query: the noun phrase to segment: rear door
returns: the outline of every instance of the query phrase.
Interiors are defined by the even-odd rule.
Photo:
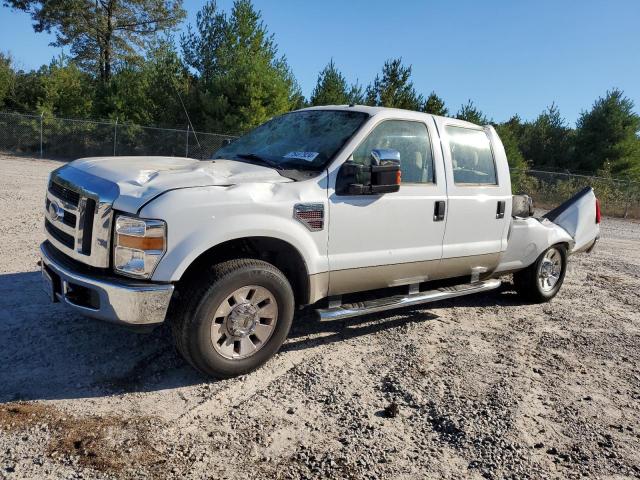
[[[443,257],[442,268],[449,271],[447,277],[492,271],[498,264],[500,253],[506,249],[508,228],[511,214],[511,187],[507,161],[503,146],[492,127],[480,127],[466,122],[442,118],[435,119],[442,141],[442,147],[447,178],[447,190],[448,196],[445,234],[443,244]]]

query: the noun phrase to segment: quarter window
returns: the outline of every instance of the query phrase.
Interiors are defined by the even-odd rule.
[[[454,180],[455,184],[481,184],[496,185],[497,181],[495,164],[489,139],[484,131],[454,126],[446,126],[451,156]]]
[[[426,125],[420,122],[395,120],[387,120],[378,125],[358,147],[353,154],[353,161],[366,165],[370,164],[371,150],[380,148],[397,150],[400,154],[402,177],[402,183],[434,183],[434,169],[431,145]]]

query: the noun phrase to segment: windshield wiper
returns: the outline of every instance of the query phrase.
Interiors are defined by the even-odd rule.
[[[254,153],[240,153],[234,155],[238,158],[248,160],[252,160],[262,164],[266,165],[275,169],[281,170],[284,168],[280,164]]]

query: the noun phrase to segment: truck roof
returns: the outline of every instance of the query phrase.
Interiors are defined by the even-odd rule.
[[[451,117],[447,117],[439,116],[427,113],[404,109],[384,107],[360,105],[327,105],[323,106],[317,106],[300,109],[300,111],[313,110],[330,110],[353,111],[366,113],[373,116],[386,112],[395,112],[399,116],[415,117],[415,115],[421,115],[450,120],[454,120],[458,124],[466,124],[470,126],[478,127],[478,125],[473,123]]]

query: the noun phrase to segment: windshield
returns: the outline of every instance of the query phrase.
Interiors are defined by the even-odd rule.
[[[322,170],[334,156],[368,118],[368,114],[361,112],[326,110],[308,110],[289,113],[275,118],[267,122],[215,152],[212,159],[231,159],[260,162],[281,169]]]

